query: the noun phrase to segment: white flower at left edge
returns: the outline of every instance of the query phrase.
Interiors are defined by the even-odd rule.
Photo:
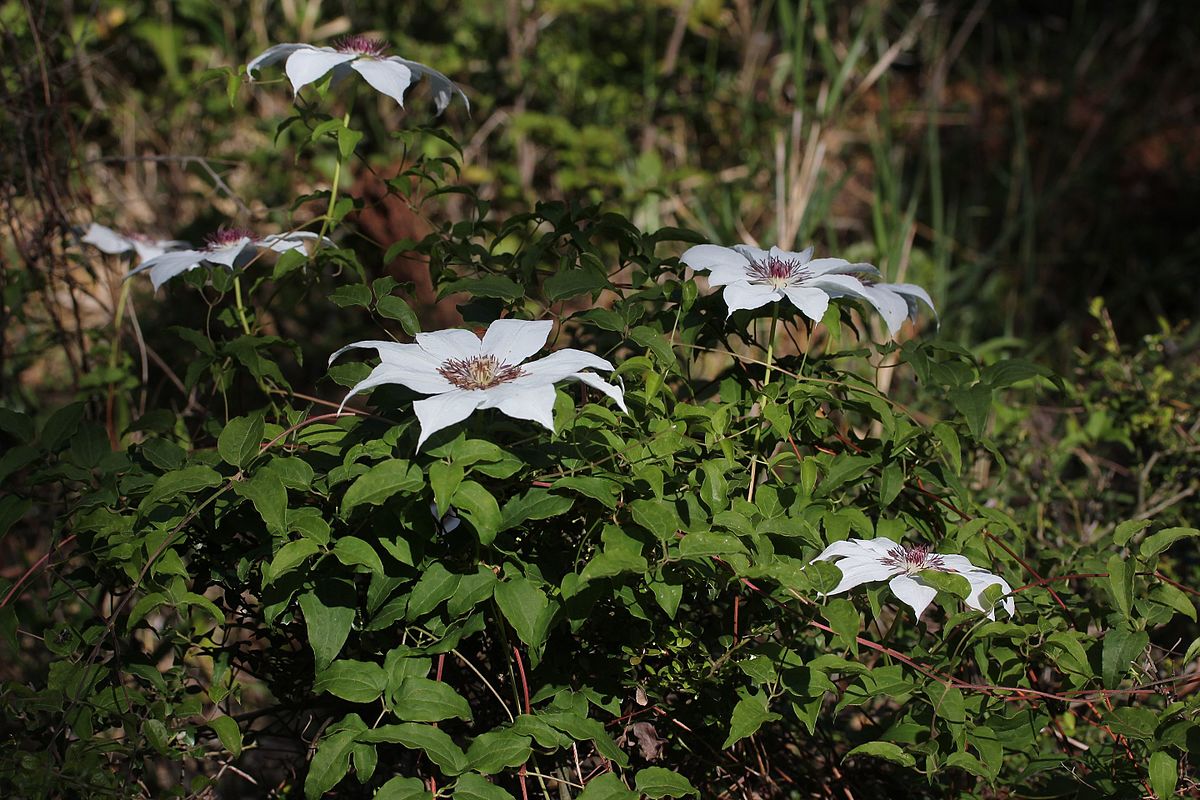
[[[711,286],[724,286],[723,297],[731,314],[736,310],[757,308],[786,298],[811,320],[820,322],[831,299],[846,296],[865,300],[875,307],[884,319],[893,336],[907,316],[908,305],[899,293],[872,289],[855,275],[879,276],[878,270],[870,264],[850,262],[840,258],[813,258],[813,247],[800,252],[784,251],[777,247],[766,250],[746,245],[737,245],[731,248],[708,244],[690,247],[680,257],[681,262],[698,271],[709,271],[708,279]]]
[[[333,70],[335,82],[344,78],[353,70],[377,91],[390,97],[402,106],[405,92],[416,79],[427,78],[433,90],[436,113],[441,114],[449,104],[456,91],[470,110],[468,98],[446,75],[425,65],[396,56],[386,56],[387,43],[360,35],[340,37],[332,47],[317,47],[308,44],[292,43],[274,45],[248,63],[247,72],[252,80],[258,68],[286,59],[284,68],[296,95],[304,87],[317,81]]]
[[[990,586],[999,585],[1006,596],[1011,594],[1011,586],[1002,578],[974,565],[965,556],[933,553],[925,546],[905,547],[885,537],[869,540],[857,539],[834,542],[812,561],[837,560],[832,563],[843,573],[840,582],[827,594],[834,595],[868,582],[889,580],[889,586],[899,599],[912,608],[918,619],[935,597],[938,591],[921,580],[920,573],[927,570],[958,574],[966,578],[970,585],[970,592],[964,602],[968,607],[985,613],[989,619],[995,619],[994,608],[985,608],[981,601],[981,593]],[[1015,602],[1009,595],[1000,603],[1011,617],[1015,612]]]
[[[138,234],[123,234],[112,229],[92,222],[81,238],[82,242],[89,244],[107,254],[118,255],[132,252],[136,254],[139,263],[174,249],[187,246],[186,242],[175,240],[161,240]]]
[[[279,253],[305,249],[305,242],[318,239],[318,234],[305,231],[259,237],[249,230],[234,228],[222,228],[208,238],[204,249],[190,249],[164,252],[143,262],[137,267],[129,272],[126,278],[147,270],[156,291],[167,281],[179,274],[207,264],[224,266],[231,269],[253,258],[261,248]],[[332,246],[332,241],[327,238],[321,243]]]
[[[534,421],[553,431],[554,384],[563,380],[578,380],[604,393],[626,412],[622,389],[583,369],[614,370],[613,364],[598,356],[575,349],[561,349],[537,361],[525,362],[546,344],[553,322],[503,319],[493,322],[481,337],[470,331],[457,329],[418,333],[411,344],[377,341],[357,342],[342,348],[329,357],[330,363],[351,348],[375,348],[381,360],[368,377],[350,390],[338,412],[352,395],[380,385],[398,384],[431,397],[413,402],[413,407],[421,426],[418,449],[431,434],[467,418],[476,410],[494,408],[513,418]]]

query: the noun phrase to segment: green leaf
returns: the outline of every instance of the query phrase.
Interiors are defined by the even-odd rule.
[[[376,303],[376,310],[381,316],[400,322],[401,328],[410,336],[414,335],[421,330],[419,321],[415,313],[407,302],[400,297],[393,295],[388,295],[378,299]]]
[[[508,278],[496,275],[484,275],[458,280],[443,286],[439,292],[439,298],[461,292],[477,297],[495,298],[507,301],[514,301],[524,296],[524,290],[520,285]]]
[[[319,551],[319,544],[309,539],[301,539],[289,542],[281,547],[263,573],[263,580],[265,586],[277,580],[280,576],[303,563],[305,560]]]
[[[372,298],[370,288],[364,284],[343,284],[329,294],[329,299],[341,308],[352,306],[369,307]]]
[[[381,726],[358,735],[359,742],[387,742],[399,744],[409,749],[423,751],[444,774],[452,776],[465,772],[469,765],[466,755],[445,732],[430,725],[414,723],[404,723]]]
[[[993,777],[991,773],[987,768],[979,759],[965,752],[959,751],[951,754],[945,762],[945,766],[950,767],[956,767],[962,769],[975,775],[989,780]]]
[[[453,596],[462,578],[459,574],[449,572],[441,562],[434,562],[427,567],[409,596],[405,617],[409,620],[414,620],[430,612],[441,603]]]
[[[407,722],[438,722],[450,718],[471,719],[471,709],[466,700],[447,684],[422,677],[408,677],[401,684],[388,704],[397,717]]]
[[[682,524],[674,505],[664,500],[650,499],[639,499],[631,502],[629,506],[634,521],[663,541],[673,541]]]
[[[1103,640],[1102,659],[1102,675],[1105,686],[1110,689],[1116,688],[1131,668],[1132,663],[1144,652],[1149,643],[1149,635],[1143,631],[1134,631],[1123,628],[1113,628],[1106,633]]]
[[[857,636],[860,630],[860,614],[851,601],[843,598],[836,598],[829,601],[820,611],[821,615],[828,621],[840,645],[857,654],[858,648]]]
[[[222,715],[209,720],[208,724],[216,733],[223,746],[235,757],[241,754],[242,748],[242,737],[238,724],[233,718]]]
[[[0,497],[0,539],[8,532],[9,528],[24,516],[32,506],[32,500],[20,498],[10,494]]]
[[[966,419],[972,435],[977,438],[981,437],[991,408],[992,390],[988,385],[981,383],[971,387],[951,389],[948,393],[948,398],[953,405]]]
[[[635,786],[637,791],[649,798],[654,799],[667,797],[678,798],[694,795],[699,796],[699,792],[690,782],[687,778],[673,771],[659,767],[648,767],[638,771],[635,778]]]
[[[515,527],[528,520],[541,520],[555,517],[567,512],[573,504],[573,499],[562,495],[554,494],[543,488],[534,488],[522,495],[511,498],[502,508],[502,518],[500,529],[502,531]]]
[[[5,480],[12,474],[38,459],[41,454],[39,450],[32,446],[26,445],[17,445],[6,450],[0,457],[0,481]]]
[[[396,459],[378,463],[354,481],[344,495],[339,513],[345,519],[355,507],[362,504],[379,505],[398,492],[409,494],[416,492],[424,487],[424,477],[419,469],[405,460]]]
[[[578,796],[577,800],[639,800],[640,795],[630,790],[623,784],[618,776],[611,772],[606,772],[591,780],[587,783],[583,792]]]
[[[1109,573],[1108,582],[1109,588],[1114,600],[1124,616],[1128,618],[1131,614],[1133,599],[1133,582],[1136,566],[1128,562],[1125,556],[1118,553],[1108,558],[1107,567]]]
[[[848,752],[846,758],[858,755],[866,755],[884,759],[906,767],[913,767],[916,762],[914,756],[908,753],[895,743],[883,741],[872,741],[859,745]]]
[[[360,728],[341,729],[322,739],[310,764],[304,787],[305,800],[316,800],[324,795],[340,782],[349,770],[350,755]],[[354,716],[360,726],[365,727],[359,719]]]
[[[545,640],[553,610],[546,595],[536,584],[524,577],[517,577],[498,584],[495,589],[494,597],[501,611],[512,626],[521,640],[530,647],[540,647]]]
[[[342,563],[348,566],[354,566],[361,565],[366,567],[374,574],[383,575],[385,572],[383,564],[378,555],[369,543],[355,536],[344,536],[337,540],[332,552],[335,557]]]
[[[237,468],[244,468],[258,453],[263,442],[264,420],[259,414],[231,419],[219,436],[217,445],[218,453],[225,462]]]
[[[466,751],[471,768],[486,775],[497,774],[508,768],[517,768],[527,761],[532,751],[530,737],[507,730],[493,730],[477,736]]]
[[[223,480],[222,476],[213,469],[203,466],[193,466],[162,475],[139,504],[139,513],[143,514],[156,505],[179,495],[192,493],[219,485]]]
[[[1200,535],[1200,530],[1187,527],[1173,527],[1161,531],[1146,538],[1140,545],[1140,553],[1145,558],[1150,558],[1157,555],[1166,549],[1177,540]]]
[[[613,741],[602,724],[595,720],[571,712],[547,712],[536,715],[537,719],[562,731],[578,741],[586,739],[592,741],[599,753],[622,768],[628,768],[628,757]]]
[[[298,602],[303,612],[310,645],[313,651],[316,671],[323,670],[334,660],[348,637],[355,615],[355,594],[343,581],[318,584],[317,589],[300,596]]]
[[[475,773],[469,773],[461,776],[455,784],[452,796],[455,800],[514,800],[513,796],[503,789],[491,783],[483,776]]]
[[[312,689],[317,694],[328,693],[354,703],[369,703],[379,698],[383,693],[386,683],[386,675],[380,664],[351,660],[337,660],[318,673]]]
[[[44,424],[39,437],[42,447],[49,451],[57,451],[75,432],[83,417],[85,407],[82,402],[74,402],[62,407],[53,413]]]
[[[18,441],[29,442],[33,440],[35,435],[34,422],[27,414],[9,409],[0,407],[0,430],[8,434]]]
[[[746,548],[737,537],[723,534],[697,532],[686,534],[679,542],[679,555],[684,558],[703,559],[713,556],[722,556],[737,553],[746,553]]]
[[[494,588],[498,581],[495,573],[490,568],[480,565],[475,573],[469,573],[462,576],[452,596],[447,604],[447,613],[452,617],[456,617],[473,608],[480,603],[490,599],[493,595]]]
[[[1176,788],[1178,781],[1178,761],[1166,751],[1159,750],[1151,755],[1149,761],[1149,776],[1152,789],[1160,800],[1164,800],[1176,796]]]
[[[587,293],[596,293],[610,286],[609,282],[604,275],[585,269],[570,269],[561,271],[550,277],[543,284],[547,300],[552,303]]]
[[[374,796],[373,800],[433,800],[433,795],[425,787],[424,782],[417,778],[401,777],[397,776],[391,779],[381,786]]]
[[[451,499],[464,478],[464,470],[462,466],[443,462],[434,462],[429,466],[428,471],[429,484],[434,493],[434,501],[440,514],[446,514],[451,507]]]
[[[261,470],[246,480],[234,482],[233,487],[238,495],[250,500],[255,509],[263,520],[272,535],[281,536],[286,532],[287,491],[277,474],[271,471]]]
[[[497,501],[489,491],[477,482],[464,480],[458,487],[454,494],[451,502],[471,524],[475,529],[481,544],[487,546],[493,542],[500,528],[502,518]]]
[[[730,731],[720,749],[725,749],[740,740],[756,733],[765,722],[781,719],[780,715],[769,711],[768,704],[768,696],[764,693],[743,696],[733,709]]]
[[[1113,536],[1114,542],[1117,546],[1123,547],[1132,537],[1152,524],[1150,520],[1130,520],[1122,522],[1116,526]]]

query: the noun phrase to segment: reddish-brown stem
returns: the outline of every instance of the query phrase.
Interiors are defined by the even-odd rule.
[[[13,585],[0,603],[0,608],[5,608],[27,581],[31,579],[34,573],[45,565],[51,557],[75,541],[76,535],[72,534],[66,537],[43,555],[22,574]]]

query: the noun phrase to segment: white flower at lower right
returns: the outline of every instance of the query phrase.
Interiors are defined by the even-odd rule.
[[[995,619],[995,609],[982,606],[981,594],[990,586],[999,585],[1005,594],[999,604],[1012,616],[1016,612],[1010,585],[1002,578],[973,564],[963,555],[933,553],[925,546],[905,547],[885,537],[879,537],[871,540],[857,539],[834,542],[811,562],[830,561],[842,572],[841,580],[827,595],[838,594],[864,583],[886,580],[897,598],[913,609],[918,619],[937,595],[937,590],[921,579],[921,572],[934,571],[961,575],[970,583],[970,591],[964,602],[968,607],[985,613],[989,619]]]

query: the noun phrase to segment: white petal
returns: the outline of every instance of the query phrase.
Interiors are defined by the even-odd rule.
[[[610,383],[601,378],[593,373],[587,372],[578,372],[571,377],[585,384],[602,392],[614,401],[623,412],[628,413],[623,394],[623,388]]]
[[[715,265],[707,277],[708,284],[713,287],[723,286],[740,282],[747,282],[756,277],[749,272],[751,266],[750,262],[743,260],[742,264],[732,265]]]
[[[456,390],[444,394],[413,402],[413,409],[420,423],[421,429],[417,447],[418,451],[427,438],[438,431],[463,420],[470,416],[484,401],[486,393],[482,391],[470,391]]]
[[[932,554],[930,557],[940,559],[945,568],[945,571],[962,574],[968,571],[980,571],[980,567],[976,566],[968,559],[964,556],[955,554]]]
[[[827,594],[831,595],[840,593],[863,583],[885,580],[895,574],[897,568],[882,563],[875,557],[869,554],[863,553],[845,557],[833,564],[842,572],[842,577],[838,584]]]
[[[318,80],[338,65],[354,60],[357,56],[352,53],[341,53],[330,49],[309,48],[296,49],[288,58],[284,69],[292,85],[295,93],[299,93],[302,88]]]
[[[877,275],[878,271],[872,265],[864,263],[852,263],[842,258],[823,258],[813,260],[806,265],[806,269],[810,275],[858,273],[863,272]]]
[[[377,374],[391,376],[391,379],[374,381],[371,386],[387,383],[397,383],[424,394],[438,394],[451,391],[457,388],[437,371],[441,363],[433,358],[418,345],[381,341],[362,341],[342,347],[330,357],[329,363],[346,351],[353,348],[376,349],[383,363],[375,369],[364,383],[375,378]],[[368,387],[360,384],[352,390],[351,395]],[[379,372],[382,367],[388,368],[386,372]]]
[[[924,584],[917,579],[906,575],[898,575],[889,582],[889,586],[895,594],[897,598],[912,608],[918,619],[924,611],[936,596],[937,590]]]
[[[447,329],[445,330],[419,333],[415,335],[416,343],[440,363],[453,359],[462,360],[479,356],[482,351],[482,342],[474,332],[461,329]]]
[[[495,408],[513,418],[537,422],[553,432],[554,427],[552,410],[555,400],[555,390],[552,384],[531,385],[521,386],[509,383],[482,392],[486,397],[480,408]]]
[[[255,246],[267,248],[275,252],[280,253],[296,250],[306,250],[305,242],[320,238],[318,233],[307,231],[296,231],[290,233],[266,236],[254,241]],[[322,246],[335,246],[334,242],[325,236],[321,241]]]
[[[863,554],[863,549],[861,545],[861,540],[842,540],[834,542],[828,546],[816,557],[809,562],[810,564],[819,561],[823,561],[838,557],[861,557]]]
[[[841,294],[866,300],[873,305],[883,318],[890,334],[894,336],[907,316],[907,305],[903,298],[893,292],[881,289],[875,286],[865,285],[849,275],[835,274],[824,274],[804,281],[804,285],[825,289],[831,296],[840,296],[834,292],[840,290]]]
[[[164,283],[182,272],[189,271],[198,267],[207,260],[208,253],[204,251],[185,250],[164,253],[142,263],[127,274],[126,278],[143,271],[148,271],[155,291]]]
[[[919,310],[916,299],[924,303],[937,319],[937,312],[928,293],[919,285],[903,283],[896,283],[892,284],[876,284],[877,288],[889,290],[898,294],[906,301],[909,317],[915,320]]]
[[[134,249],[134,240],[104,226],[92,223],[80,241],[94,246],[106,254],[121,254],[126,253]]]
[[[971,590],[964,602],[970,608],[984,612],[991,619],[995,619],[995,608],[983,608],[981,601],[981,593],[992,585],[999,585],[1006,596],[1011,594],[1011,586],[1003,579],[991,573],[981,570],[958,573],[969,579]],[[1015,604],[1011,596],[1003,598],[1002,605],[1011,617],[1015,611]]]
[[[779,300],[784,296],[782,292],[767,286],[745,283],[733,283],[726,286],[723,293],[723,297],[728,307],[728,316],[737,310],[758,308],[771,302]]]
[[[829,295],[822,290],[810,287],[790,287],[783,290],[788,299],[810,319],[814,322],[820,322],[828,308],[829,300]]]
[[[721,266],[738,268],[743,272],[749,262],[746,257],[735,249],[709,244],[702,244],[691,247],[680,256],[680,261],[693,269],[702,271]]]
[[[381,93],[390,97],[402,106],[404,93],[412,82],[412,72],[406,65],[389,60],[383,60],[372,58],[359,58],[350,64],[351,68],[358,72],[368,84]]]
[[[465,93],[444,74],[426,65],[396,56],[392,56],[386,60],[406,66],[417,79],[424,78],[429,80],[434,99],[436,112],[439,116],[449,104],[455,92],[462,98],[469,113],[470,109],[469,101]]]
[[[451,533],[454,530],[461,524],[461,519],[454,507],[450,507],[444,515],[440,514],[436,502],[430,502],[430,510],[443,534]]]
[[[210,263],[233,268],[239,259],[248,248],[255,250],[251,239],[245,237],[232,244],[207,251],[204,260]]]
[[[615,368],[611,363],[592,353],[571,348],[565,348],[550,354],[544,358],[522,365],[521,369],[525,374],[513,382],[520,385],[528,385],[551,384],[566,379],[583,370],[589,368],[611,371]]]
[[[545,345],[553,326],[553,320],[530,321],[513,319],[501,319],[494,322],[489,326],[482,339],[482,351],[496,357],[503,365],[518,365],[537,352]]]
[[[248,63],[246,68],[249,76],[252,80],[255,78],[254,73],[259,68],[272,64],[289,56],[298,50],[305,49],[315,49],[309,44],[287,43],[272,46]]]
[[[889,538],[880,536],[870,540],[862,539],[851,540],[856,544],[868,551],[876,554],[881,557],[889,555],[894,550],[903,549],[899,544]]]
[[[139,263],[162,254],[168,251],[187,246],[186,242],[175,240],[157,240],[149,242],[140,241],[135,239],[132,243],[137,255]]]
[[[770,256],[770,251],[761,249],[751,245],[740,244],[732,246],[734,250],[751,262],[760,262],[766,259]]]
[[[770,257],[781,261],[794,262],[806,266],[811,260],[814,250],[812,246],[803,251],[799,252],[786,251],[776,246],[771,246],[769,253]]]

